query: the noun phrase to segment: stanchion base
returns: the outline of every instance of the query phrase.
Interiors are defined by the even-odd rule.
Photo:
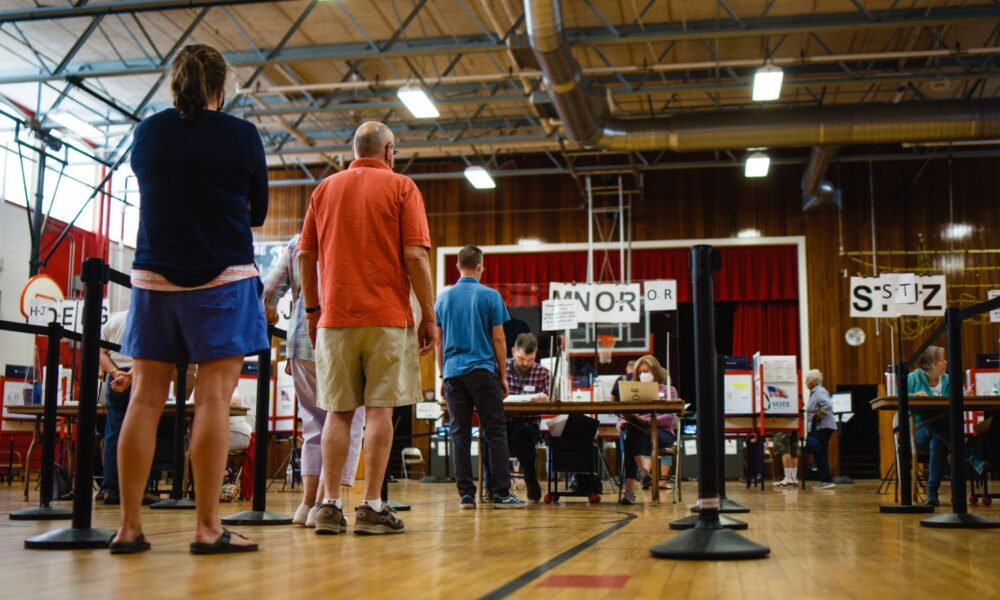
[[[925,514],[934,512],[934,507],[927,505],[883,505],[879,507],[880,512],[884,514]]]
[[[669,524],[670,529],[677,530],[684,530],[694,528],[697,524],[700,518],[698,515],[692,515],[674,521]],[[724,515],[720,515],[719,520],[723,528],[734,530],[744,530],[748,529],[748,523],[734,519]]]
[[[771,553],[769,548],[751,541],[731,530],[722,528],[720,524],[699,522],[695,528],[683,531],[671,539],[650,549],[651,554],[658,558],[685,560],[735,560],[765,558]]]
[[[8,517],[12,520],[67,520],[72,518],[72,511],[63,508],[38,506],[26,508],[11,512]]]
[[[718,513],[729,513],[733,514],[738,513],[750,513],[752,510],[734,501],[724,497],[721,501],[721,506]],[[700,507],[696,506],[691,507],[691,512],[697,514],[700,512]]]
[[[108,529],[84,529],[62,528],[26,539],[23,546],[27,549],[47,549],[58,550],[81,549],[95,549],[106,548],[115,531]]]
[[[995,520],[981,515],[970,513],[945,513],[921,520],[920,524],[925,527],[940,528],[955,528],[978,529],[1000,528],[1000,521]]]
[[[169,498],[149,505],[149,508],[159,510],[188,510],[195,509],[196,505],[194,501],[186,498],[178,499]]]
[[[283,514],[266,511],[255,511],[251,510],[241,512],[221,519],[224,525],[287,525],[292,523],[292,517]]]
[[[395,511],[400,512],[411,511],[411,506],[407,504],[400,503],[389,499],[386,503],[388,507]]]
[[[425,476],[418,480],[419,483],[455,483],[455,479],[452,477],[447,477]]]

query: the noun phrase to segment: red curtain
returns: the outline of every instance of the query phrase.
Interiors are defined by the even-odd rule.
[[[797,248],[792,246],[746,247],[720,248],[722,267],[715,277],[715,301],[722,302],[792,301],[798,298],[798,279]],[[547,295],[550,282],[583,282],[586,278],[586,251],[510,254],[491,254],[486,257],[483,283],[500,290],[510,306],[538,306]],[[632,279],[637,282],[652,279],[673,279],[677,280],[678,302],[691,302],[691,288],[688,261],[690,251],[686,248],[633,250]],[[620,262],[618,252],[596,251],[594,257],[595,281],[611,281],[617,277]],[[446,256],[447,283],[452,284],[458,279],[454,256]]]
[[[797,302],[777,301],[779,302],[741,302],[736,304],[733,320],[733,354],[739,356],[750,356],[758,351],[770,355],[799,355],[799,331],[798,324],[799,314]]]

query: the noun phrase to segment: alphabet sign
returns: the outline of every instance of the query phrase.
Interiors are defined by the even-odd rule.
[[[943,316],[946,304],[946,279],[943,275],[913,277],[911,281],[877,278],[852,277],[850,284],[850,317],[879,318],[901,316]],[[896,304],[893,299],[908,299],[915,296],[915,303]],[[905,285],[914,285],[913,291],[896,289]]]
[[[644,283],[644,298],[645,306],[647,311],[658,311],[677,310],[676,289],[676,280],[649,280]]]
[[[580,323],[636,323],[640,321],[639,309],[641,294],[639,284],[577,284],[551,283],[549,300],[573,300],[576,304],[576,320]]]

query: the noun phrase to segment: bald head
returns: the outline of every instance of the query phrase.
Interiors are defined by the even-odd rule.
[[[394,143],[394,135],[386,125],[378,122],[370,121],[362,124],[356,131],[353,143],[355,158],[373,158],[389,162],[386,156],[386,146]]]

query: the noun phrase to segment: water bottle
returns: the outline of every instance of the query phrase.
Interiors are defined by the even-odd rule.
[[[991,395],[994,396],[1000,396],[1000,386],[996,383],[994,383],[991,390]]]
[[[291,484],[293,479],[293,468],[291,462],[290,460],[286,470],[286,480],[285,480],[287,484]]]
[[[593,396],[592,400],[597,402],[605,400],[603,393],[602,385],[600,381],[595,380],[593,384]]]

